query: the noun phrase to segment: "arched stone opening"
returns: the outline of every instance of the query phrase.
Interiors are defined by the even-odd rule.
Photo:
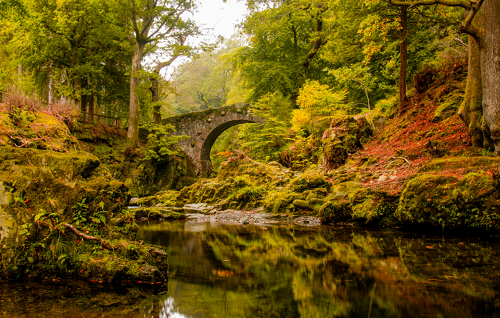
[[[219,136],[226,130],[234,126],[246,123],[256,123],[256,121],[246,120],[231,120],[223,123],[214,128],[207,136],[204,141],[201,147],[200,156],[200,164],[201,162],[200,173],[201,177],[206,178],[211,174],[212,170],[212,164],[210,156],[212,146],[213,146]]]
[[[182,150],[187,156],[195,164],[196,168],[195,174],[200,177],[207,177],[212,170],[212,165],[210,157],[210,152],[213,145],[217,139],[225,130],[236,125],[247,123],[264,123],[264,119],[253,115],[249,110],[249,105],[237,104],[214,109],[180,115],[168,118],[163,121],[164,124],[168,123],[173,124],[176,130],[173,134],[189,136],[189,138],[180,141],[179,145]]]

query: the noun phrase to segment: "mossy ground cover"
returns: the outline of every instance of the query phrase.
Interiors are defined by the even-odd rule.
[[[165,282],[167,265],[166,254],[157,248],[143,245],[133,240],[137,229],[133,216],[127,208],[130,193],[124,183],[109,178],[109,172],[104,174],[96,157],[84,152],[55,153],[47,150],[17,149],[5,146],[0,149],[3,164],[0,170],[1,190],[0,214],[3,221],[0,240],[0,276],[8,279],[53,277],[86,279],[97,282],[126,282],[135,281],[161,283]]]
[[[127,282],[161,283],[165,282],[168,264],[166,255],[161,249],[151,246],[146,246],[134,241],[137,226],[134,221],[134,215],[126,208],[130,197],[129,189],[124,183],[112,178],[112,171],[97,157],[83,150],[92,150],[101,157],[111,148],[123,144],[124,138],[116,131],[100,125],[85,128],[83,124],[71,120],[71,129],[89,132],[87,141],[78,140],[58,117],[39,111],[19,108],[14,115],[0,110],[0,204],[0,278],[17,279],[46,279],[75,278],[98,282],[116,283]]]

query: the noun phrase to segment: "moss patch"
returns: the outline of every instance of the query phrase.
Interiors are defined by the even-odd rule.
[[[499,192],[497,181],[493,179],[491,175],[484,173],[469,173],[461,180],[455,177],[424,174],[418,176],[409,181],[402,193],[396,215],[403,221],[414,223],[445,227],[459,227],[463,226],[489,229],[497,228],[500,221],[500,207],[496,198]]]

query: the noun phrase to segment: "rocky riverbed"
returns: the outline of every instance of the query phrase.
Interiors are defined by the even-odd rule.
[[[164,220],[179,219],[185,219],[189,222],[207,222],[231,224],[240,224],[245,225],[250,224],[254,225],[269,224],[293,224],[307,226],[319,226],[321,223],[319,218],[312,216],[296,216],[284,213],[278,214],[269,213],[265,212],[264,208],[260,208],[249,210],[236,210],[232,209],[220,210],[213,206],[203,203],[196,204],[187,204],[182,207],[168,207],[160,205],[152,207],[143,207],[131,206],[130,208],[135,211],[135,215],[136,219]],[[137,202],[135,199],[130,202]]]

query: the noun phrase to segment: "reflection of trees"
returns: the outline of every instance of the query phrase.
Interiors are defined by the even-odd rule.
[[[330,228],[300,229],[288,227],[220,226],[208,226],[205,232],[183,232],[180,227],[183,223],[171,224],[150,232],[147,242],[165,245],[165,237],[172,241],[168,243],[171,268],[177,279],[200,283],[235,293],[246,299],[242,310],[236,317],[369,317],[413,317],[442,315],[448,317],[469,317],[471,312],[490,312],[500,310],[499,305],[487,300],[494,299],[497,294],[493,287],[499,283],[497,247],[483,244],[431,238],[417,239],[410,235],[405,236],[384,232],[363,233],[350,230],[334,230]],[[471,271],[472,266],[482,271]],[[165,231],[160,236],[158,231]]]

